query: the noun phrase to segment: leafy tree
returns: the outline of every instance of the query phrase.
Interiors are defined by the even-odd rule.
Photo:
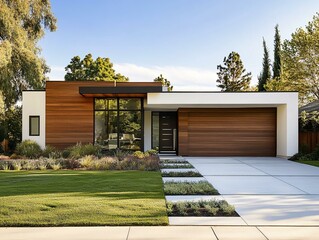
[[[6,138],[9,142],[9,149],[14,150],[14,149],[17,144],[17,143],[21,142],[22,136],[22,108],[17,106],[13,107],[10,107],[12,108],[6,110],[5,114],[3,113],[1,114],[0,121],[0,142],[2,142]]]
[[[44,86],[45,74],[49,70],[43,59],[39,57],[40,50],[36,43],[44,36],[44,29],[52,31],[56,31],[56,20],[52,13],[49,0],[28,0],[18,1],[0,0],[0,91],[3,96],[6,110],[18,100],[21,98],[21,91],[25,89],[40,88]]]
[[[219,65],[218,64],[217,69],[220,71],[217,73],[218,77],[217,81],[218,85],[217,86],[222,89],[220,90],[223,91],[229,92],[240,91],[246,91],[249,89],[251,78],[251,73],[245,73],[246,71],[238,53],[234,52],[231,52],[228,57],[228,58],[225,57],[223,62],[225,66]]]
[[[266,91],[264,86],[269,79],[271,78],[270,68],[270,64],[269,53],[266,44],[265,40],[263,38],[263,48],[264,52],[263,61],[263,68],[261,73],[259,77],[258,78],[258,91]]]
[[[168,90],[168,91],[172,91],[173,90],[173,86],[171,85],[170,81],[169,81],[160,74],[157,78],[154,79],[154,82],[161,82],[162,84],[162,86],[166,86]]]
[[[313,18],[313,20],[307,24],[305,28],[299,28],[292,34],[290,40],[285,40],[283,45],[282,54],[283,72],[284,76],[282,76],[289,86],[291,90],[299,91],[299,99],[300,105],[314,100],[319,99],[319,24],[319,12]]]
[[[64,78],[67,81],[83,81],[87,80],[102,81],[128,81],[128,78],[118,73],[116,74],[112,64],[109,58],[103,58],[99,57],[94,60],[91,54],[87,54],[82,61],[79,56],[73,57],[70,62],[71,63],[64,68],[67,72]]]
[[[274,45],[274,54],[273,71],[273,79],[281,80],[280,79],[282,70],[281,63],[281,39],[279,31],[279,28],[278,23],[275,27]]]

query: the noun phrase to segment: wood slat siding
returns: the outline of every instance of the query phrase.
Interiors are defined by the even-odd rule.
[[[179,146],[178,150],[180,155],[187,156],[276,156],[276,108],[258,108],[236,109],[224,108],[226,109],[178,109],[178,137]]]
[[[92,143],[93,139],[93,98],[86,98],[79,94],[79,86],[91,86],[92,82],[48,82],[46,84],[46,144],[62,149],[75,144],[78,142],[85,143]]]
[[[111,82],[79,81],[70,82],[54,81],[48,81],[46,84],[46,144],[54,146],[61,149],[75,144],[79,142],[84,143],[92,143],[94,134],[94,103],[93,105],[94,96],[89,97],[85,97],[79,94],[79,86],[106,87],[113,87],[115,83]],[[161,85],[161,83],[131,82],[118,82],[116,86],[154,86]]]
[[[319,144],[319,132],[299,132],[299,149],[306,147],[306,149],[308,152],[312,152]]]

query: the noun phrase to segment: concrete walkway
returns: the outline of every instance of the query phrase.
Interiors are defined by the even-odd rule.
[[[85,240],[162,240],[166,239],[173,240],[256,240],[314,240],[319,238],[319,228],[313,227],[235,227],[219,226],[213,227],[205,226],[201,227],[179,226],[170,226],[168,227],[67,227],[45,228],[0,228],[0,239],[3,240]]]
[[[218,189],[222,197],[234,206],[246,225],[251,226],[319,226],[319,168],[294,162],[279,158],[253,157],[187,157],[186,159],[214,186]]]

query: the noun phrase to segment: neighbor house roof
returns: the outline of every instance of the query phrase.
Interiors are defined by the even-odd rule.
[[[310,103],[304,106],[299,108],[299,112],[305,111],[309,113],[309,112],[318,111],[319,111],[319,100],[317,100],[315,101]]]

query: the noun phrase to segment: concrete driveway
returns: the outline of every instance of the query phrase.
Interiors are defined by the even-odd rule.
[[[187,160],[214,186],[218,189],[221,194],[229,203],[234,205],[237,211],[245,222],[249,225],[268,226],[276,225],[295,226],[319,226],[319,168],[294,162],[280,158],[262,157],[186,157]]]

